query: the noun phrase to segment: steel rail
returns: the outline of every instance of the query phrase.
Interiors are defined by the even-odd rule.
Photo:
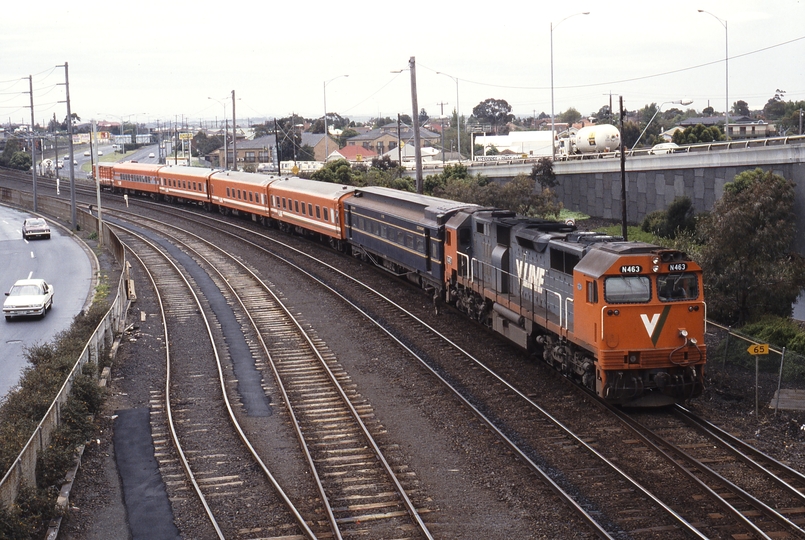
[[[294,517],[306,536],[316,540],[316,536],[268,468],[262,460],[240,425],[235,416],[233,408],[227,394],[221,359],[213,340],[211,326],[198,297],[187,279],[174,262],[148,240],[126,228],[125,230],[130,234],[138,238],[158,252],[169,262],[182,278],[195,300],[210,337],[214,352],[219,378],[220,387],[229,417],[239,437],[258,464],[265,475]],[[166,411],[170,426],[173,440],[182,459],[183,466],[202,500],[206,511],[213,522],[220,538],[224,538],[198,485],[183,451],[174,426],[170,403],[170,376],[166,382]],[[164,322],[164,312],[161,299],[153,277],[149,271],[149,276],[157,293]],[[167,334],[167,325],[163,325],[165,329],[166,349],[170,347]],[[120,229],[125,229],[119,225],[112,225]],[[135,254],[142,264],[141,259]]]

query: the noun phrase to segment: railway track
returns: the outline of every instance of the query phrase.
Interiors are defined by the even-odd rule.
[[[527,415],[522,419],[510,419],[508,415],[497,411],[510,409],[512,404],[496,403],[500,389],[497,382],[480,383],[454,376],[462,371],[482,371],[486,368],[471,367],[467,370],[466,360],[456,359],[454,369],[444,364],[432,363],[434,372],[462,391],[468,406],[475,405],[479,416],[488,416],[493,425],[504,425],[506,433],[512,433],[527,455],[549,456],[532,461],[554,476],[557,485],[573,493],[578,505],[594,516],[606,516],[600,535],[618,537],[667,537],[759,538],[802,537],[801,516],[805,513],[799,493],[802,485],[798,472],[757,455],[749,460],[757,465],[746,464],[732,472],[726,472],[724,480],[714,480],[717,484],[697,483],[691,476],[704,475],[698,468],[727,468],[740,458],[708,455],[713,441],[691,441],[691,430],[672,425],[664,419],[653,429],[643,425],[642,434],[625,435],[622,428],[597,419],[592,422],[598,427],[567,427],[568,432]],[[612,477],[602,474],[600,465],[585,466],[576,462],[569,468],[558,468],[549,448],[535,452],[539,446],[533,443],[521,445],[521,433],[525,431],[518,422],[529,423],[565,455],[588,451],[592,454],[596,447],[611,447],[610,451],[603,453],[603,459],[623,465],[621,472]],[[430,352],[444,346],[437,337],[425,345],[421,333],[408,334],[398,331],[394,340],[424,358],[437,358],[442,354]],[[690,482],[690,498],[686,500],[670,497],[667,504],[651,493],[659,493],[675,482]],[[584,486],[574,476],[590,478],[594,485],[607,485],[613,507],[586,492]],[[744,479],[749,485],[764,484],[766,503],[753,502],[748,495],[751,490],[741,486]],[[770,478],[748,477],[747,469],[756,469],[761,461],[764,467],[774,470]],[[794,486],[773,494],[767,485],[787,477]],[[399,316],[390,313],[373,315],[380,325]],[[658,430],[664,435],[675,430],[679,431],[677,442],[661,439]],[[641,482],[648,487],[638,502],[633,494]],[[639,474],[640,462],[649,463],[655,470]],[[355,302],[362,311],[370,311],[365,300]],[[709,451],[704,456],[679,456],[703,450]],[[664,482],[652,483],[651,475],[665,476]],[[628,485],[625,476],[633,475],[640,479]],[[416,326],[410,321],[395,326],[402,328]],[[731,483],[736,489],[728,496],[724,492]],[[677,456],[673,458],[664,456],[670,447]],[[663,459],[673,473],[656,463]],[[650,458],[644,449],[654,445]],[[728,445],[739,447],[741,442],[733,440]],[[620,440],[618,446],[613,440],[613,432]],[[529,396],[521,395],[517,399],[531,400]],[[731,504],[729,500],[740,500],[741,504]],[[643,438],[653,441],[653,445],[643,442]],[[687,420],[701,425],[703,421]],[[672,465],[684,461],[686,465]],[[702,427],[706,431],[715,429]],[[627,454],[632,460],[624,459]]]
[[[595,484],[621,488],[607,490],[609,501],[599,501],[591,491],[578,498],[593,515],[602,511],[611,516],[617,516],[609,533],[634,537],[678,534],[682,537],[753,537],[766,538],[786,536],[801,537],[803,530],[791,519],[772,509],[781,505],[781,500],[774,500],[771,506],[752,499],[739,488],[733,493],[752,508],[731,504],[718,494],[718,489],[694,482],[711,499],[710,503],[701,505],[704,511],[692,512],[685,507],[677,511],[652,493],[663,493],[662,485],[647,489],[602,453],[595,451],[597,437],[588,433],[577,435],[505,381],[495,380],[490,384],[474,385],[458,379],[455,374],[487,368],[449,340],[430,329],[428,340],[423,341],[421,333],[398,333],[392,338],[416,356],[451,388],[485,387],[492,390],[483,398],[465,398],[473,393],[455,390],[462,400],[481,418],[489,422],[490,429],[500,432],[501,437],[522,439],[520,428],[513,430],[514,436],[508,435],[495,426],[504,425],[508,428],[515,424],[503,415],[489,414],[505,392],[509,391],[530,403],[532,413],[538,410],[540,418],[530,417],[527,422],[537,427],[543,438],[563,447],[586,452],[600,461],[589,465],[574,465],[577,471],[595,471]],[[387,304],[392,313],[376,306],[384,303],[362,302],[372,306],[373,314],[369,316],[367,306],[355,304],[355,308],[369,317],[379,326],[385,326],[385,321],[396,320],[395,328],[409,328],[428,326],[391,302]],[[512,444],[512,449],[535,469],[554,469],[555,463],[545,464],[530,458],[539,447],[536,442]],[[802,497],[796,489],[789,489],[787,513],[793,517],[803,513]],[[568,491],[584,490],[582,485],[567,482],[568,475],[562,472],[547,480]],[[445,367],[443,350],[447,342],[457,357],[449,361],[460,367]],[[797,478],[798,472],[777,467],[778,470]],[[689,476],[689,468],[676,466],[684,475]],[[550,451],[538,450],[536,456],[551,455]],[[611,493],[630,493],[629,497],[619,498]],[[665,456],[658,444],[653,450]],[[712,511],[712,505],[719,507],[723,512]],[[604,511],[613,502],[616,508]],[[468,360],[475,363],[468,369]],[[501,393],[501,385],[508,387]],[[721,478],[722,485],[730,485]],[[606,470],[614,476],[607,477]]]
[[[235,537],[237,531],[248,529],[275,531],[278,537],[297,516],[296,533],[302,534],[306,526],[294,509],[278,503],[277,488],[269,475],[255,475],[252,469],[254,458],[248,455],[231,423],[231,404],[225,401],[220,390],[222,384],[219,345],[224,339],[214,331],[216,323],[203,314],[210,311],[207,302],[193,292],[198,286],[172,259],[171,255],[145,237],[117,229],[129,251],[135,253],[152,280],[159,297],[165,333],[166,387],[152,396],[164,406],[151,408],[155,454],[159,456],[161,472],[172,492],[172,504],[178,521],[192,537]],[[278,514],[285,518],[273,523],[269,516]]]
[[[546,411],[493,373],[466,351],[388,298],[329,265],[322,265],[318,276],[314,276],[287,254],[282,257],[296,272],[305,273],[338,296],[370,320],[394,342],[416,358],[462,401],[479,418],[539,477],[572,508],[602,537],[614,537],[636,532],[647,537],[662,532],[666,535],[676,533],[681,529],[696,536],[697,532],[669,507],[641,486]],[[555,454],[557,444],[562,455],[568,447],[577,447],[574,469],[563,468],[557,461],[546,460],[543,456]],[[500,410],[514,407],[509,399],[516,402],[525,399],[532,412],[516,421],[508,419]],[[595,471],[593,482],[585,484],[572,479],[578,470]],[[595,516],[602,514],[610,516],[627,515],[629,520],[601,525]],[[618,487],[615,492],[637,494],[628,498],[612,497],[610,489],[603,493],[598,487],[601,483]],[[462,373],[481,371],[488,380],[482,382],[462,380]],[[526,431],[538,435],[522,443]],[[389,330],[389,321],[394,321],[394,331]],[[311,256],[295,252],[304,259]],[[265,249],[255,243],[256,249]],[[368,301],[367,292],[373,299]]]
[[[283,497],[295,513],[308,515],[314,531],[304,531],[309,537],[353,538],[357,537],[432,538],[419,513],[430,509],[415,507],[407,492],[417,492],[416,476],[401,474],[407,485],[403,486],[371,433],[382,432],[382,426],[373,420],[371,407],[350,387],[349,377],[339,369],[337,360],[320,341],[298,322],[266,284],[240,263],[193,235],[174,230],[169,242],[192,254],[198,265],[204,266],[230,306],[234,306],[240,320],[237,325],[247,327],[248,353],[230,354],[227,362],[219,362],[220,384],[224,394],[232,393],[227,408],[238,398],[241,414],[230,414],[230,421],[238,427],[237,416],[247,415],[254,431],[254,416],[261,417],[260,395],[265,396],[262,390],[248,389],[249,371],[263,367],[273,373],[307,462],[311,477],[315,480],[319,503],[316,508],[304,507],[297,512],[283,493]],[[241,439],[262,467],[262,461],[250,441],[243,428],[236,427]],[[229,362],[237,386],[224,378]],[[232,482],[245,482],[244,478],[232,473],[225,478]],[[199,311],[211,310],[217,314],[222,309],[204,305]],[[270,530],[259,525],[252,525],[251,531]],[[326,531],[315,526],[320,522],[330,524]],[[231,347],[232,338],[230,333],[224,341]],[[197,282],[195,286],[203,291],[209,288]],[[204,399],[199,397],[192,400],[193,404]],[[275,489],[282,491],[272,479]],[[233,530],[249,528],[244,525]],[[144,226],[141,218],[137,226]]]

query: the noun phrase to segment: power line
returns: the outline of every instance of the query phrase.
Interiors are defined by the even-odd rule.
[[[805,40],[805,36],[801,36],[790,40],[734,56],[731,56],[727,59],[721,59],[714,61],[654,74],[631,78],[618,80],[585,84],[564,86],[556,86],[553,88],[566,89],[573,89],[584,88],[607,85],[612,85],[649,79],[697,69],[708,66],[721,63],[729,59],[741,58],[800,41]],[[526,90],[549,90],[551,87],[517,86],[511,86],[494,84],[475,81],[461,77],[461,81],[469,83],[484,86],[498,88]],[[420,64],[422,67],[435,72],[436,70]]]

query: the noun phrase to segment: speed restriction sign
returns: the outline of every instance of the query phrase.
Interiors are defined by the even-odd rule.
[[[768,344],[753,344],[748,347],[747,352],[751,355],[765,355],[769,354],[769,348]]]

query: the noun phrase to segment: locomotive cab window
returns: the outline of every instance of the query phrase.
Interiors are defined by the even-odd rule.
[[[650,280],[648,276],[613,276],[605,278],[604,285],[604,295],[606,303],[643,303],[648,302],[651,298]]]
[[[669,302],[695,299],[699,297],[698,279],[696,274],[690,273],[677,273],[673,274],[657,275],[657,282],[658,298],[664,302]]]

